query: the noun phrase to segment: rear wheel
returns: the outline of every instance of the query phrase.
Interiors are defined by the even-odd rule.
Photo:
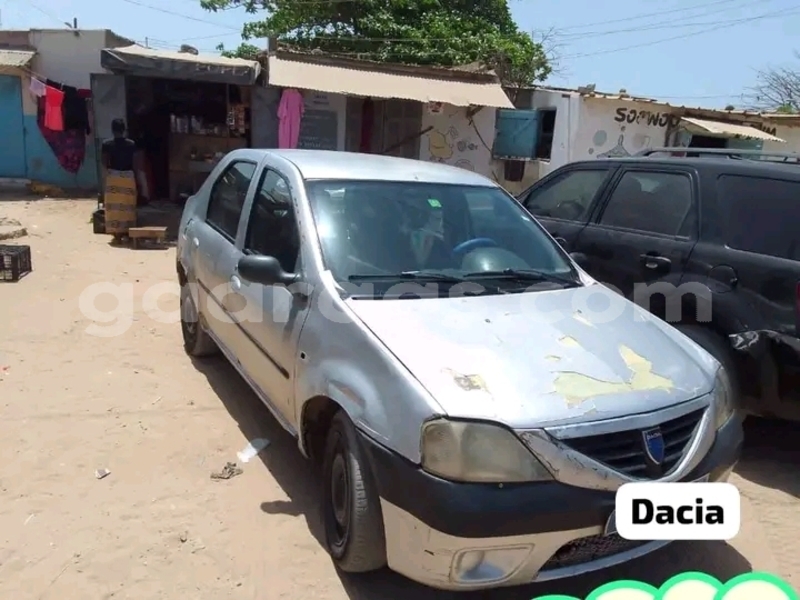
[[[218,352],[218,348],[215,343],[201,325],[199,312],[192,296],[189,284],[181,285],[180,299],[181,309],[181,325],[184,347],[187,354],[193,357],[201,357],[214,355]]]
[[[345,572],[365,572],[380,569],[386,565],[386,555],[384,527],[377,491],[365,456],[358,443],[357,432],[345,412],[341,411],[334,416],[327,437],[323,465],[323,516],[327,548],[337,566]]]

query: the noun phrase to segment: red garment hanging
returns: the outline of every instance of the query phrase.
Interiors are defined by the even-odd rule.
[[[62,104],[64,99],[64,93],[50,86],[46,86],[45,99],[45,107],[44,126],[53,131],[63,131],[64,129]]]

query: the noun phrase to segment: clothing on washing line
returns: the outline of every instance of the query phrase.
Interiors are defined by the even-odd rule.
[[[80,130],[87,134],[90,133],[89,117],[86,100],[80,96],[80,91],[76,88],[69,86],[64,86],[63,115],[63,128],[66,130]]]
[[[44,126],[53,131],[63,131],[64,129],[62,106],[65,94],[57,89],[48,85],[46,91],[44,98],[45,103]]]
[[[41,81],[35,77],[31,77],[29,89],[32,94],[37,97],[41,97],[45,95],[46,91],[46,85]]]
[[[81,130],[54,131],[45,125],[46,111],[46,98],[40,98],[39,102],[37,122],[41,133],[62,168],[69,173],[74,174],[78,173],[84,161],[86,150],[86,136]]]

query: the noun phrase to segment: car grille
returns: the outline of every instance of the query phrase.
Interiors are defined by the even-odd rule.
[[[564,545],[546,562],[540,571],[544,571],[577,565],[597,560],[627,551],[648,543],[647,541],[627,540],[616,534],[609,535],[598,535],[581,538],[571,541]]]
[[[618,471],[633,477],[647,478],[649,471],[640,429],[569,439],[562,441],[575,450]],[[662,473],[667,473],[678,463],[682,454],[703,414],[705,409],[699,409],[660,424],[665,447],[665,456],[661,466]]]

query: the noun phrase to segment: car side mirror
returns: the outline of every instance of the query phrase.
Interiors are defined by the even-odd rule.
[[[569,254],[573,261],[584,269],[588,261],[588,257],[584,253],[578,252],[573,252]]]
[[[245,280],[252,283],[256,283],[264,285],[290,285],[298,280],[298,274],[292,273],[288,273],[283,270],[278,259],[272,256],[252,255],[242,257],[238,263],[238,273]]]

